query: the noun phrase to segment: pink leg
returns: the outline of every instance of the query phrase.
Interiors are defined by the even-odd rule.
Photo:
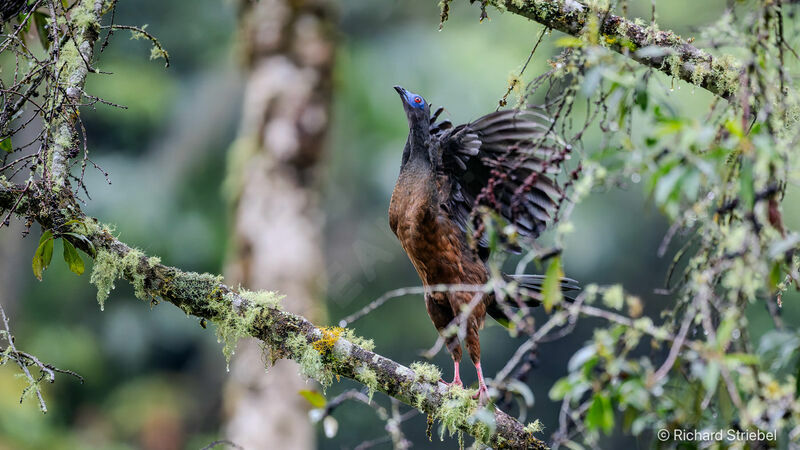
[[[463,386],[463,384],[460,378],[459,368],[459,364],[458,362],[454,362],[454,378],[452,382],[450,383],[445,382],[445,381],[440,379],[440,383],[441,382],[449,386],[454,385],[459,386]]]
[[[485,383],[482,371],[480,362],[476,362],[475,366],[477,373],[479,383],[479,387],[478,391],[473,398],[480,399],[483,404],[489,400],[488,389]]]

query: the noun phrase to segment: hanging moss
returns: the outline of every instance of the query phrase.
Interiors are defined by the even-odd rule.
[[[281,296],[274,292],[268,291],[255,291],[241,290],[238,295],[246,300],[247,304],[239,311],[234,307],[235,299],[233,292],[222,295],[206,294],[209,300],[209,307],[213,322],[216,324],[218,342],[223,343],[223,351],[228,365],[240,339],[250,336],[255,322],[264,313],[264,309],[280,309],[280,302]],[[219,285],[222,281],[221,277],[212,276],[215,284]],[[211,276],[206,273],[199,276]]]
[[[454,386],[448,389],[442,404],[433,414],[435,419],[439,420],[441,424],[440,437],[443,441],[445,432],[451,437],[458,432],[459,436],[459,442],[463,445],[462,440],[463,438],[461,428],[464,427],[470,429],[470,434],[482,441],[487,440],[491,434],[488,426],[481,421],[474,421],[470,424],[474,414],[478,411],[478,401],[472,398],[473,391]]]
[[[377,374],[371,369],[365,365],[361,364],[355,371],[356,379],[364,384],[368,389],[368,395],[370,402],[372,398],[374,393],[378,386]]]
[[[286,342],[286,346],[293,354],[293,358],[300,366],[301,373],[307,377],[315,379],[325,388],[331,385],[333,378],[333,374],[325,365],[321,355],[307,340],[305,336],[299,333],[294,333],[287,338]]]
[[[90,282],[96,286],[97,290],[97,300],[100,306],[101,310],[104,310],[104,304],[110,293],[115,287],[115,281],[122,275],[121,263],[121,259],[118,255],[104,250],[100,250],[97,255],[94,262],[90,278]]]
[[[148,277],[148,271],[160,263],[160,259],[156,257],[146,259],[143,253],[137,249],[131,249],[122,257],[115,253],[100,248],[95,259],[91,274],[90,281],[97,289],[97,299],[102,311],[104,308],[104,304],[110,293],[115,287],[115,280],[124,277],[130,280],[134,288],[134,295],[141,300],[151,300],[155,297],[149,292],[145,284]],[[141,264],[144,259],[145,264]]]

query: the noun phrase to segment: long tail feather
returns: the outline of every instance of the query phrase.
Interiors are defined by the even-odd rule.
[[[520,287],[533,292],[541,292],[546,277],[542,275],[515,275],[503,274],[505,281],[513,281],[518,283]],[[513,305],[508,305],[508,308],[504,308],[496,302],[494,302],[487,307],[487,313],[499,323],[505,327],[509,327],[512,319],[508,316],[507,311],[516,312],[517,308]],[[569,300],[574,300],[578,293],[581,289],[579,283],[573,279],[564,277],[559,280],[562,295]],[[540,298],[536,297],[524,297],[523,301],[527,307],[535,307],[540,305]]]

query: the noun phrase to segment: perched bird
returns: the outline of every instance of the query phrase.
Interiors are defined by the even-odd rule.
[[[409,134],[403,153],[400,173],[392,195],[389,210],[390,226],[426,286],[441,284],[482,285],[490,279],[486,264],[489,253],[485,234],[474,240],[470,233],[476,200],[490,183],[494,183],[489,190],[493,199],[488,206],[510,223],[515,224],[519,235],[533,240],[543,231],[561,195],[560,188],[545,174],[548,170],[544,159],[552,149],[536,147],[533,140],[546,135],[550,126],[541,124],[544,117],[535,112],[510,110],[493,112],[469,123],[453,127],[449,120],[436,123],[442,107],[431,116],[429,105],[424,98],[396,85],[408,120]],[[458,336],[445,331],[466,307],[472,309],[464,324],[466,345],[480,382],[477,396],[484,400],[489,398],[480,363],[481,352],[479,334],[487,313],[502,323],[510,319],[493,295],[453,290],[444,292],[429,291],[424,295],[427,312],[445,342],[454,362],[454,378],[451,384],[462,385],[459,372],[462,349]],[[544,277],[535,275],[504,276],[529,290],[539,291]],[[564,278],[560,286],[564,292],[578,289],[576,281]],[[538,299],[528,298],[526,303],[537,305]],[[494,181],[499,174],[503,180]]]

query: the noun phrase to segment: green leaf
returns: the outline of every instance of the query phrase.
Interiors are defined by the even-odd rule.
[[[610,399],[604,395],[596,394],[586,416],[585,422],[587,427],[591,429],[602,429],[606,435],[610,434],[614,426],[614,413],[612,408]]]
[[[317,391],[307,390],[300,390],[299,394],[305,398],[313,407],[318,408],[324,408],[327,402],[324,396]]]
[[[45,270],[49,265],[52,259],[54,243],[54,239],[50,238],[41,244],[43,248],[41,256],[42,260],[42,266]]]
[[[545,275],[545,279],[542,285],[543,305],[547,314],[552,310],[553,306],[561,302],[563,297],[560,286],[560,281],[563,276],[563,272],[560,260],[560,256],[556,256],[552,258]]]
[[[10,153],[13,151],[13,147],[11,138],[10,136],[0,141],[0,150],[2,150],[8,153]]]
[[[768,280],[769,291],[774,293],[777,289],[777,286],[781,283],[783,276],[782,265],[781,261],[775,261],[772,265],[769,275]]]
[[[47,268],[52,258],[53,248],[53,236],[51,231],[46,230],[40,238],[39,244],[34,254],[32,262],[32,269],[34,274],[38,280],[42,280],[43,271]]]
[[[561,400],[571,391],[572,385],[569,379],[565,377],[558,380],[551,388],[549,392],[549,398],[552,400]]]
[[[40,281],[42,280],[43,271],[42,262],[41,256],[39,254],[35,254],[33,258],[32,265],[32,269],[34,274],[36,278]]]
[[[70,236],[82,242],[89,248],[89,252],[85,252],[93,258],[96,257],[96,251],[92,242],[84,235],[72,232],[66,232],[61,234],[63,236]]]
[[[70,271],[80,276],[85,270],[84,263],[73,244],[66,240],[67,239],[62,239],[63,245],[63,254],[65,262],[68,264]]]

